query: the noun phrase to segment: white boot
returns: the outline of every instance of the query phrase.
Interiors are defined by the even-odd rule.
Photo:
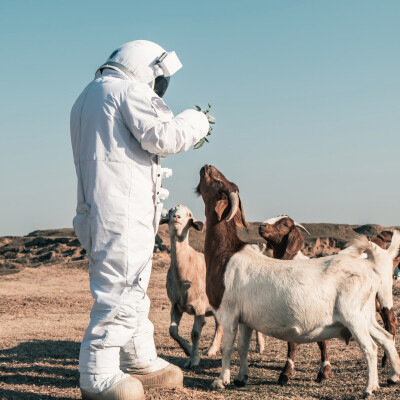
[[[145,400],[142,383],[137,379],[120,371],[115,374],[94,374],[80,373],[80,387],[83,400]]]
[[[149,362],[145,365],[137,365],[130,367],[124,368],[124,371],[129,373],[133,377],[141,381],[144,388],[183,388],[183,372],[178,366],[173,365],[162,359],[157,357],[155,360]]]
[[[171,364],[161,358],[157,357],[155,359],[142,363],[138,363],[133,365],[129,365],[125,364],[120,366],[124,372],[131,374],[136,374],[143,375],[155,372],[163,369],[169,366]]]

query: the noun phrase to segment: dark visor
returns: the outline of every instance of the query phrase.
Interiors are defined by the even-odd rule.
[[[159,76],[155,79],[154,88],[154,92],[161,98],[163,97],[168,87],[170,79],[170,77],[166,77],[162,75],[163,76]]]

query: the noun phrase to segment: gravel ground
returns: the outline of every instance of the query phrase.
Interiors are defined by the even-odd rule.
[[[88,286],[88,275],[85,269],[59,264],[34,268],[26,268],[18,273],[0,277],[0,398],[9,400],[80,399],[77,367],[80,341],[87,322],[92,301]],[[316,344],[307,344],[299,347],[296,361],[297,373],[286,387],[277,386],[277,379],[286,359],[286,343],[267,337],[265,354],[260,355],[255,352],[255,339],[251,344],[249,359],[251,376],[247,387],[239,389],[231,385],[222,392],[215,392],[208,390],[212,380],[219,374],[221,362],[219,357],[205,357],[195,371],[185,371],[184,390],[147,390],[147,399],[309,399],[359,399],[366,380],[366,365],[358,347],[353,341],[347,346],[342,342],[335,340],[330,341],[329,346],[333,375],[329,382],[318,384],[315,380],[319,367],[319,351]],[[170,257],[164,253],[155,254],[153,273],[148,294],[152,300],[151,319],[155,326],[155,338],[160,356],[182,367],[186,359],[184,353],[168,335],[169,305],[165,288],[165,279]],[[381,388],[375,399],[400,399],[400,386],[388,387],[386,381],[389,368],[379,369]],[[201,346],[204,350],[210,342],[215,327],[212,317],[204,327]],[[193,318],[187,315],[183,317],[180,331],[183,336],[189,338]],[[395,310],[400,310],[400,281],[396,281],[394,287]],[[238,357],[236,352],[232,360],[232,377],[238,372]],[[396,342],[400,344],[400,338],[398,333]]]

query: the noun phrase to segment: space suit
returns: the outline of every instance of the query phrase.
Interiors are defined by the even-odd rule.
[[[126,43],[111,54],[106,63],[99,68],[94,79],[84,90],[74,104],[71,113],[71,139],[78,182],[77,212],[73,224],[78,239],[87,252],[89,261],[90,287],[94,302],[90,315],[90,322],[82,341],[79,360],[79,370],[81,374],[81,388],[88,393],[102,393],[128,376],[121,371],[146,375],[166,368],[169,364],[157,357],[153,336],[153,326],[148,317],[150,302],[146,294],[150,277],[155,236],[163,205],[161,201],[168,194],[161,186],[161,179],[171,173],[160,166],[160,158],[187,150],[207,134],[209,127],[207,116],[195,110],[188,109],[175,116],[161,98],[168,85],[169,77],[182,66],[174,52],[168,53],[161,47],[152,42],[140,40]]]

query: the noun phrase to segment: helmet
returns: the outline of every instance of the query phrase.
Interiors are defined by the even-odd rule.
[[[105,68],[117,69],[123,72],[130,78],[144,83],[148,83],[161,98],[164,95],[169,83],[170,76],[179,70],[182,66],[175,52],[167,52],[159,45],[150,41],[142,40],[138,40],[126,43],[111,53],[106,63],[101,66],[96,73],[96,77]]]

